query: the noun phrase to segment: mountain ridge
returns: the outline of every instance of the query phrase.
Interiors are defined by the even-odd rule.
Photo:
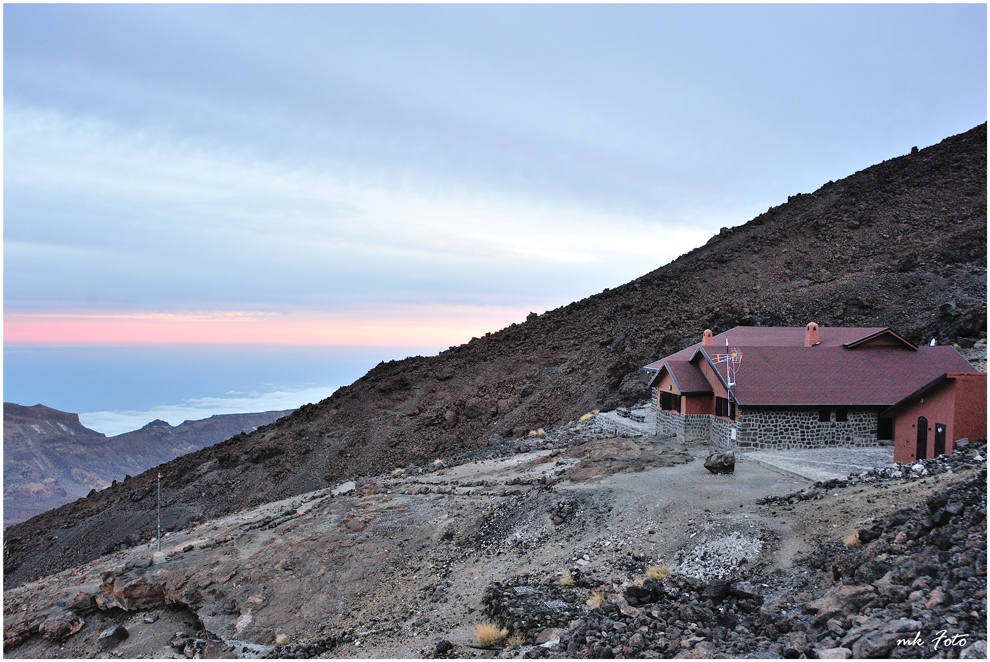
[[[287,414],[292,410],[216,416],[200,420],[188,420],[175,427],[162,420],[153,421],[137,430],[108,437],[81,424],[78,414],[62,411],[43,405],[26,406],[4,402],[4,523],[5,527],[110,486],[115,482],[182,455],[224,440],[237,433],[252,430]]]
[[[163,521],[173,531],[252,506],[319,489],[342,480],[418,464],[527,434],[532,430],[577,418],[586,411],[640,400],[649,394],[641,366],[697,340],[705,327],[717,332],[739,325],[805,325],[890,326],[910,340],[971,343],[986,335],[986,128],[985,124],[924,149],[888,160],[808,193],[795,195],[741,226],[721,229],[708,243],[641,277],[440,353],[381,363],[351,385],[272,424],[164,464]],[[13,527],[5,535],[5,588],[95,558],[106,540],[118,543],[130,535],[146,541],[152,532],[151,475],[147,474]],[[33,542],[58,532],[58,540],[45,543],[46,554],[30,554]]]

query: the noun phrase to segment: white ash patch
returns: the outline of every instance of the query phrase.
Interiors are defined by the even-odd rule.
[[[760,553],[764,544],[758,539],[745,537],[736,531],[701,544],[694,548],[680,563],[677,569],[681,574],[706,580],[723,578],[735,573],[738,569],[741,562],[752,562]]]

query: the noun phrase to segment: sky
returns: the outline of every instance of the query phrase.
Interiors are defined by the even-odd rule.
[[[739,225],[788,198],[987,121],[987,6],[967,5],[4,5],[4,396],[87,412],[152,411],[137,387],[109,389],[98,403],[84,392],[86,379],[119,384],[185,347],[260,365],[253,378],[211,389],[191,373],[153,406],[170,406],[240,393],[310,392],[351,382],[380,359],[401,358],[402,352],[432,353],[641,276],[701,244],[722,227]],[[297,369],[264,360],[289,347]],[[58,389],[35,375],[60,374]]]

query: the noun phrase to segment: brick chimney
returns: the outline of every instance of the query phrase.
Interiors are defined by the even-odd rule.
[[[713,346],[714,344],[712,331],[710,329],[706,329],[703,334],[703,338],[702,343],[703,346]]]
[[[809,322],[806,327],[804,346],[809,347],[816,345],[820,343],[818,323],[813,322]]]

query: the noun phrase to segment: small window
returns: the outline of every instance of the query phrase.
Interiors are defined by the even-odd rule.
[[[835,412],[835,420],[838,422],[847,422],[847,410],[843,409],[836,409]]]
[[[878,440],[893,440],[893,419],[889,418],[878,418],[878,425],[877,436]]]
[[[831,414],[830,410],[823,409],[819,411],[819,422],[829,422],[831,419],[830,413]]]
[[[716,396],[715,401],[715,415],[720,417],[726,415],[726,399]]]

